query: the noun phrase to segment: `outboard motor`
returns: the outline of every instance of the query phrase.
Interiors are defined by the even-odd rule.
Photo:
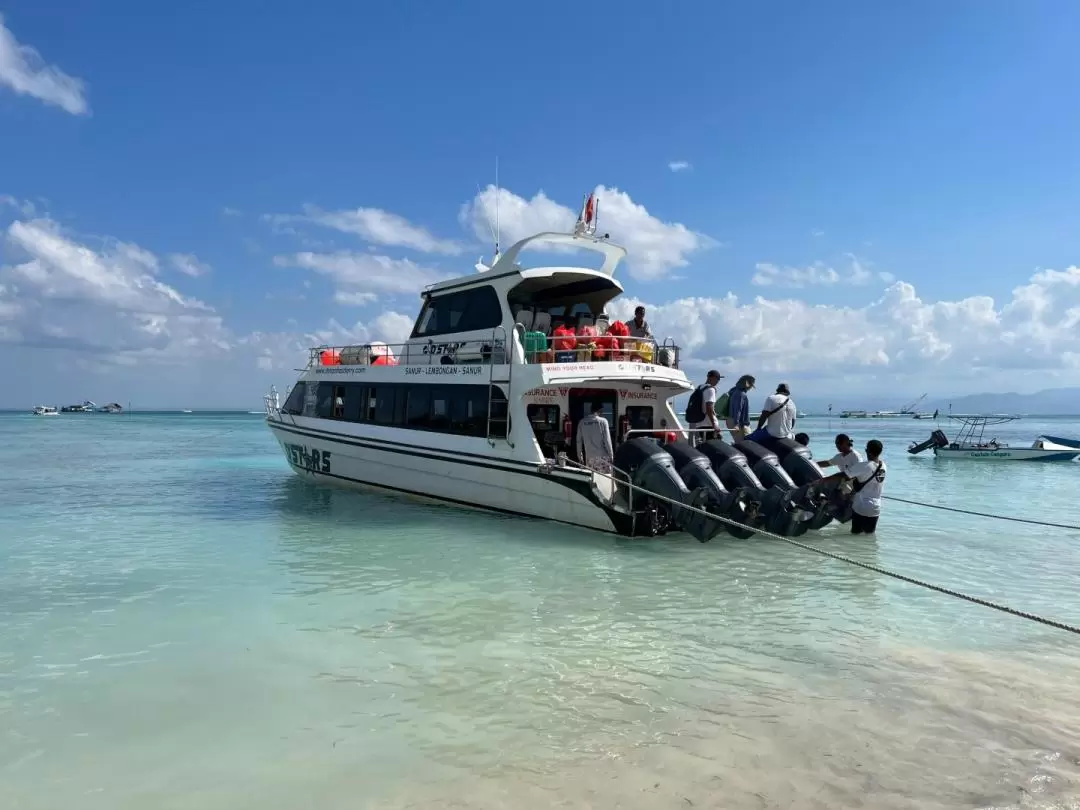
[[[850,500],[850,490],[845,491],[840,485],[841,481],[822,482],[827,476],[811,458],[809,448],[792,439],[781,439],[774,442],[773,447],[782,467],[798,487],[796,499],[808,510],[814,512],[815,516],[808,521],[810,529],[816,530],[822,528],[839,515],[844,513]]]
[[[670,455],[681,478],[694,495],[692,504],[741,525],[737,526],[730,523],[723,523],[721,527],[734,537],[746,539],[754,535],[753,529],[740,527],[749,525],[756,517],[756,509],[752,507],[752,500],[743,492],[732,493],[727,491],[713,469],[708,458],[684,441],[669,444],[664,447]],[[694,517],[707,520],[697,513]]]
[[[812,522],[818,522],[822,519],[819,514],[819,504],[808,496],[807,488],[799,488],[781,465],[775,452],[756,442],[744,440],[736,444],[735,448],[746,456],[754,472],[768,490],[768,496],[762,507],[767,515],[766,529],[785,536],[803,534],[811,528]]]
[[[645,533],[651,536],[665,533],[671,525],[689,532],[703,543],[713,538],[723,527],[721,521],[708,519],[683,507],[692,503],[700,508],[709,500],[708,493],[691,493],[676,470],[673,458],[666,450],[648,438],[633,438],[622,443],[615,454],[614,466],[627,475],[635,486],[669,499],[675,503],[652,498],[645,492],[632,492],[626,482],[616,477],[616,499],[637,514],[645,512],[649,520]]]
[[[949,440],[942,430],[936,428],[932,433],[929,439],[919,443],[914,443],[908,448],[908,452],[914,455],[922,452],[932,447],[937,448],[948,446]]]
[[[743,489],[753,492],[763,492],[766,488],[750,468],[747,459],[732,446],[723,440],[715,439],[700,443],[696,449],[708,458],[714,470],[727,490],[732,491]]]

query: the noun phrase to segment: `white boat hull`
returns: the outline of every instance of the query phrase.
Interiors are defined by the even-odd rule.
[[[291,467],[298,475],[320,482],[364,491],[385,490],[468,507],[551,520],[606,532],[618,532],[613,514],[601,504],[590,474],[575,469],[557,468],[542,472],[543,465],[485,454],[487,440],[477,440],[473,452],[437,449],[422,443],[431,434],[405,429],[379,429],[380,435],[336,434],[305,424],[316,420],[269,418],[268,424]]]
[[[1038,461],[1042,462],[1073,461],[1080,456],[1080,451],[1064,448],[1060,449],[1046,448],[1015,448],[1011,447],[983,448],[966,447],[956,448],[947,447],[943,448],[935,448],[935,455],[939,458],[1005,461]]]

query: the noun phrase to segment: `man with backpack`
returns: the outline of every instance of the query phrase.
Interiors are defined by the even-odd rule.
[[[752,375],[743,375],[732,388],[718,399],[716,409],[720,417],[725,419],[726,425],[734,442],[738,442],[746,438],[750,432],[749,405],[748,392],[754,388],[756,381]]]
[[[719,431],[718,415],[716,411],[716,386],[722,376],[717,370],[710,370],[707,374],[706,382],[698,387],[691,395],[686,408],[686,418],[691,430],[710,429],[714,431]],[[711,438],[713,434],[707,433],[691,433],[691,443],[696,444]]]

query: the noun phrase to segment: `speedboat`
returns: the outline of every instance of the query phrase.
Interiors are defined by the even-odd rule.
[[[40,405],[34,407],[32,412],[34,415],[45,416],[53,416],[58,415],[58,409],[54,406],[44,406]]]
[[[1080,441],[1040,436],[1028,447],[1014,447],[995,438],[984,439],[986,427],[1014,421],[1020,417],[1004,415],[982,416],[950,415],[950,419],[958,421],[962,426],[956,440],[950,441],[942,430],[935,430],[927,440],[909,445],[908,452],[914,455],[931,448],[937,458],[958,459],[1012,461],[1070,462],[1080,458]]]
[[[79,405],[74,405],[64,406],[60,409],[62,413],[91,413],[95,411],[97,406],[91,401],[87,400]]]
[[[704,543],[723,530],[736,537],[750,537],[759,527],[791,536],[850,516],[850,492],[824,475],[802,446],[789,439],[768,450],[750,441],[733,446],[717,439],[690,446],[692,432],[681,424],[673,403],[696,387],[680,367],[681,350],[673,341],[631,337],[625,324],[610,319],[604,310],[624,292],[614,273],[627,251],[596,233],[596,199],[587,195],[573,233],[544,232],[523,239],[473,272],[425,287],[413,330],[405,343],[312,347],[306,366],[282,403],[275,388],[263,398],[267,423],[293,472],[318,484],[405,494],[462,506],[545,519],[629,536],[684,531]],[[603,258],[599,269],[569,266],[522,267],[521,252],[541,246],[588,251]],[[578,424],[598,408],[609,426],[613,457],[588,460],[577,455]]]

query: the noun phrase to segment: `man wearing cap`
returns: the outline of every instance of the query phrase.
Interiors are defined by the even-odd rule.
[[[768,447],[777,439],[794,439],[794,429],[797,412],[796,406],[791,397],[790,390],[786,383],[782,383],[776,388],[776,393],[766,398],[758,422],[758,428],[748,436],[748,439]]]
[[[687,407],[687,414],[691,429],[700,430],[704,429],[719,430],[719,421],[715,406],[717,398],[716,387],[722,377],[718,370],[709,370],[704,384],[700,386],[691,396],[691,401]],[[713,434],[705,433],[692,433],[691,437],[694,444],[710,439]],[[693,418],[700,415],[699,419]]]

